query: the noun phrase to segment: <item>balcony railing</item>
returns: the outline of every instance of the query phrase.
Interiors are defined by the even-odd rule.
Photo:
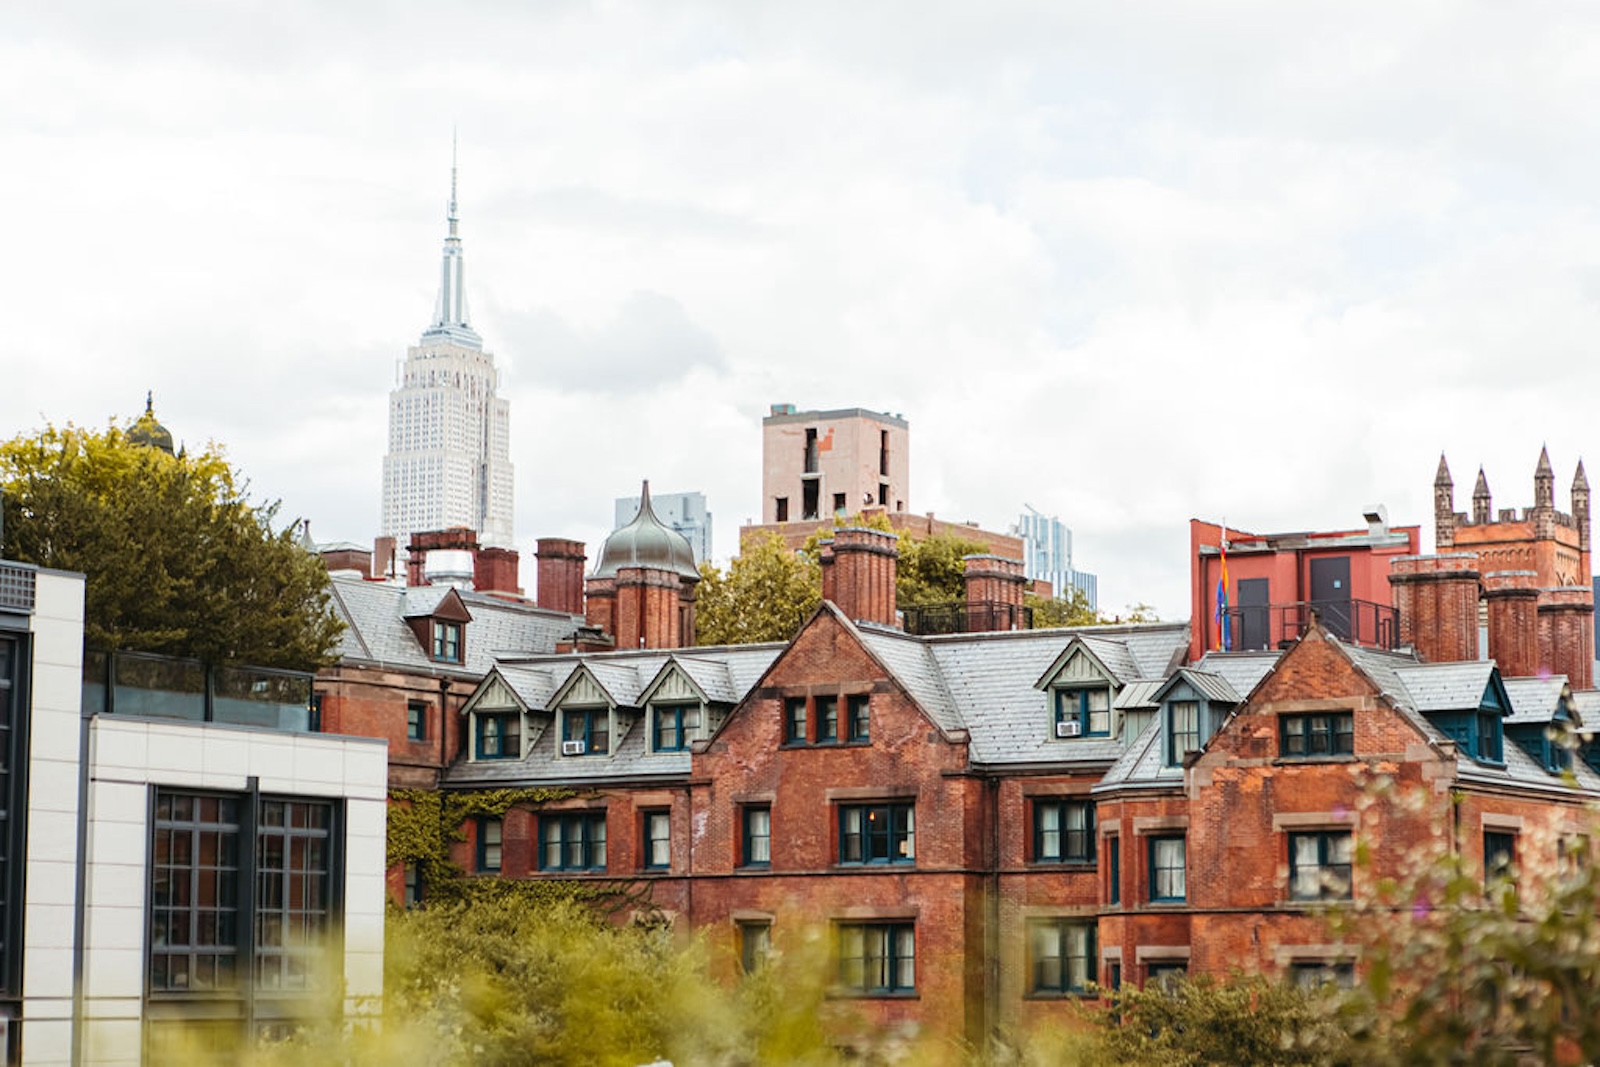
[[[923,636],[972,632],[988,632],[1032,629],[1032,609],[1024,606],[999,602],[950,602],[901,608],[904,630],[908,633]]]
[[[1248,651],[1284,648],[1300,637],[1309,626],[1313,614],[1328,631],[1345,641],[1362,646],[1393,650],[1399,648],[1399,612],[1393,606],[1356,599],[1300,602],[1284,604],[1232,607],[1227,612],[1231,632],[1230,651]]]
[[[313,732],[313,676],[306,673],[245,666],[208,666],[198,661],[143,653],[89,651],[84,656],[82,697],[84,714],[110,714],[238,725],[291,732]]]

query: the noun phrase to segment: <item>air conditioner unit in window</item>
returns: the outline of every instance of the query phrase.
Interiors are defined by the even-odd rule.
[[[582,755],[586,753],[586,742],[582,740],[562,741],[562,753],[565,756]]]
[[[1056,737],[1061,738],[1067,738],[1080,737],[1082,730],[1082,723],[1078,720],[1068,720],[1056,722]]]

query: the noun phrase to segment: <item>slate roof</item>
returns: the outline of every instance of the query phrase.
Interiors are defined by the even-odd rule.
[[[1258,684],[1276,665],[1283,652],[1277,651],[1254,651],[1250,652],[1206,652],[1195,665],[1196,669],[1220,676],[1243,698],[1248,697]]]
[[[445,785],[472,786],[514,782],[524,784],[607,782],[622,780],[672,780],[687,777],[691,765],[689,752],[651,752],[647,743],[649,724],[635,702],[673,661],[681,664],[714,704],[732,704],[743,698],[785,647],[778,643],[676,650],[635,650],[601,653],[572,653],[515,659],[495,667],[533,714],[528,736],[538,732],[520,759],[470,761],[463,758],[444,773]],[[627,725],[626,733],[614,738],[611,752],[601,756],[563,756],[560,752],[560,736],[548,703],[582,666],[618,702],[618,723]],[[716,692],[709,691],[701,678],[709,678]]]
[[[1126,751],[1091,791],[1096,792],[1133,786],[1164,787],[1181,786],[1184,778],[1183,766],[1168,766],[1165,761],[1163,720],[1158,716],[1129,745]]]
[[[1159,708],[1159,702],[1154,698],[1165,684],[1165,680],[1160,678],[1137,680],[1129,683],[1119,691],[1112,705],[1114,710],[1147,710]]]
[[[1504,720],[1506,724],[1548,723],[1553,720],[1561,699],[1562,692],[1567,683],[1566,675],[1554,675],[1546,677],[1503,678],[1503,683],[1512,706],[1511,711]]]
[[[1421,712],[1461,711],[1479,708],[1495,667],[1490,660],[1471,661],[1432,663],[1400,666],[1395,669],[1413,708]]]
[[[583,618],[464,590],[457,590],[473,619],[464,626],[464,664],[444,664],[432,660],[406,621],[406,617],[429,613],[452,588],[445,586],[406,587],[335,574],[329,583],[334,610],[347,626],[336,649],[342,660],[431,674],[453,674],[482,678],[496,662],[496,654],[517,652],[554,653],[557,642],[571,636]]]
[[[1160,695],[1180,679],[1186,682],[1202,697],[1209,702],[1231,706],[1240,703],[1242,698],[1230,682],[1223,675],[1199,669],[1184,667],[1177,670],[1165,681],[1160,684],[1154,695]]]

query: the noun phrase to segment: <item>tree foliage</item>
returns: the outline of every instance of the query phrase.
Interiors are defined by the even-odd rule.
[[[1046,598],[1037,596],[1030,592],[1024,595],[1024,604],[1032,610],[1032,625],[1034,629],[1095,625],[1107,621],[1091,607],[1086,593],[1074,587],[1063,595]]]
[[[696,608],[696,638],[701,645],[738,644],[791,639],[820,602],[820,571],[814,559],[788,549],[780,535],[770,533],[745,537],[739,556],[732,560],[726,573],[708,561],[702,564]]]
[[[899,557],[897,566],[896,603],[903,608],[965,601],[965,556],[987,553],[989,548],[980,542],[945,533],[919,539],[900,533],[897,547]],[[814,560],[820,560],[822,542],[832,538],[838,526],[857,527],[895,532],[887,517],[881,512],[858,514],[818,529],[806,539],[801,551]]]
[[[252,505],[238,477],[216,446],[175,456],[129,439],[115,422],[103,431],[54,426],[0,444],[0,499],[4,506],[3,557],[86,574],[86,641],[94,648],[148,651],[205,660],[308,669],[326,662],[343,626],[331,612],[326,568],[297,542],[292,524],[274,531],[277,504]]]

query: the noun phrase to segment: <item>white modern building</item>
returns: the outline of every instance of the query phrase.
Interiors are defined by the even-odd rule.
[[[661,522],[684,537],[693,549],[695,563],[700,564],[712,557],[712,515],[708,510],[705,495],[699,491],[686,493],[651,494],[652,511]],[[614,531],[619,530],[633,521],[640,511],[641,496],[616,498]]]
[[[494,360],[469,322],[464,283],[464,263],[458,229],[455,166],[447,215],[448,231],[443,250],[438,301],[433,321],[398,369],[396,387],[390,394],[388,453],[384,459],[381,534],[394,537],[401,553],[414,533],[462,527],[473,529],[486,546],[510,548],[513,544],[513,468],[509,458],[509,403],[497,395],[499,380]]]
[[[0,973],[0,1047],[5,1063],[139,1065],[226,1048],[251,1035],[277,1033],[309,1017],[348,1017],[376,1011],[382,991],[387,748],[384,741],[311,733],[311,676],[291,672],[213,669],[197,693],[194,673],[206,669],[189,661],[84,652],[84,577],[0,561]]]
[[[1098,610],[1097,589],[1097,575],[1073,568],[1072,532],[1058,517],[1045,515],[1025,504],[1026,511],[1019,517],[1014,533],[1023,539],[1025,574],[1029,580],[1050,582],[1054,595],[1066,597],[1072,589],[1082,592],[1091,610]]]

